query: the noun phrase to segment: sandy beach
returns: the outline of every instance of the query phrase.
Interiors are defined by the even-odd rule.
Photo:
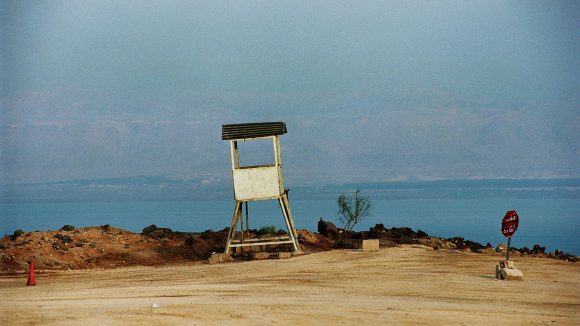
[[[275,324],[456,324],[477,325],[502,324],[539,325],[580,324],[580,264],[533,257],[518,257],[515,262],[525,275],[524,281],[499,281],[494,278],[494,269],[498,257],[446,250],[433,250],[425,246],[407,245],[368,253],[352,250],[336,250],[301,256],[292,259],[238,262],[213,265],[198,263],[153,267],[131,267],[106,270],[42,271],[37,273],[37,287],[25,287],[26,275],[3,275],[0,280],[0,324],[71,324]]]

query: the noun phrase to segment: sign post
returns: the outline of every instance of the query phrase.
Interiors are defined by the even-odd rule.
[[[505,262],[500,261],[498,266],[496,266],[496,278],[501,279],[521,279],[523,276],[522,272],[515,267],[509,256],[510,252],[511,244],[511,239],[518,227],[519,223],[519,216],[515,210],[507,211],[502,221],[501,232],[503,233],[504,237],[508,238],[507,249],[506,254],[506,258]]]
[[[511,244],[511,238],[516,231],[518,227],[519,223],[519,216],[515,210],[511,210],[506,213],[502,221],[502,226],[501,230],[504,236],[508,238],[507,250],[506,253],[506,261],[509,261],[509,255]]]

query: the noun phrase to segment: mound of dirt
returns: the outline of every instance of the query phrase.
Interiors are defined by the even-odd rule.
[[[30,258],[34,256],[36,268],[41,269],[69,269],[110,268],[135,265],[155,265],[204,259],[221,246],[223,249],[224,236],[214,236],[209,239],[205,239],[199,234],[175,232],[167,232],[164,228],[153,237],[148,234],[139,234],[107,225],[97,227],[89,227],[77,229],[69,227],[64,227],[57,231],[37,232],[27,232],[16,238],[12,236],[6,236],[0,240],[0,269],[4,271],[13,271],[26,269]],[[218,232],[227,234],[227,230]]]
[[[16,232],[0,239],[0,270],[6,272],[26,271],[30,258],[34,257],[36,268],[43,270],[86,269],[111,268],[136,265],[160,265],[205,260],[215,253],[223,252],[229,231],[228,227],[219,231],[208,230],[200,233],[175,232],[170,229],[151,225],[145,228],[142,233],[136,233],[106,225],[82,228],[66,225],[57,231],[37,232]],[[498,245],[495,249],[490,244],[484,245],[457,237],[447,239],[431,236],[420,230],[416,232],[409,228],[386,228],[381,224],[377,224],[368,231],[349,233],[347,239],[378,239],[382,248],[397,246],[404,244],[418,244],[430,247],[434,250],[455,250],[501,256],[505,253],[505,245]],[[342,248],[357,241],[346,242],[338,240],[344,235],[343,230],[338,229],[338,234],[331,232],[326,236],[306,230],[298,230],[298,240],[304,253],[311,253],[330,250],[334,248]],[[537,245],[532,250],[512,248],[510,254],[516,256],[526,255],[570,261],[579,261],[578,257],[557,250],[552,253],[545,253],[545,248]],[[266,246],[267,251],[287,251],[292,249],[285,247]],[[260,237],[258,230],[250,230],[249,238]],[[239,259],[246,258],[242,254]]]
[[[146,227],[142,233],[136,233],[107,225],[82,228],[75,228],[68,225],[56,231],[38,232],[25,232],[16,236],[6,236],[0,239],[0,270],[9,272],[26,270],[31,257],[34,257],[36,269],[45,270],[112,268],[124,266],[141,265],[158,265],[205,260],[215,252],[223,252],[229,231],[228,227],[220,231],[209,230],[199,233],[174,232],[167,228],[159,228],[154,225]],[[299,240],[306,253],[332,249],[332,240],[306,230],[298,230]],[[256,237],[257,231],[253,230],[249,236]]]

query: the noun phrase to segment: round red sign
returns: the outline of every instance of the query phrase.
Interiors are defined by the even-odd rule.
[[[502,221],[502,226],[501,230],[504,236],[509,238],[513,236],[518,227],[519,221],[519,217],[516,211],[514,210],[510,210],[512,211],[507,211]]]

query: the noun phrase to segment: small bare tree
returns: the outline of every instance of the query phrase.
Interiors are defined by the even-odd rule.
[[[354,226],[369,214],[370,206],[370,201],[368,197],[359,196],[360,189],[357,189],[355,193],[354,197],[346,196],[343,194],[339,196],[337,200],[339,220],[343,224],[343,228],[347,234],[348,233],[351,232]]]

